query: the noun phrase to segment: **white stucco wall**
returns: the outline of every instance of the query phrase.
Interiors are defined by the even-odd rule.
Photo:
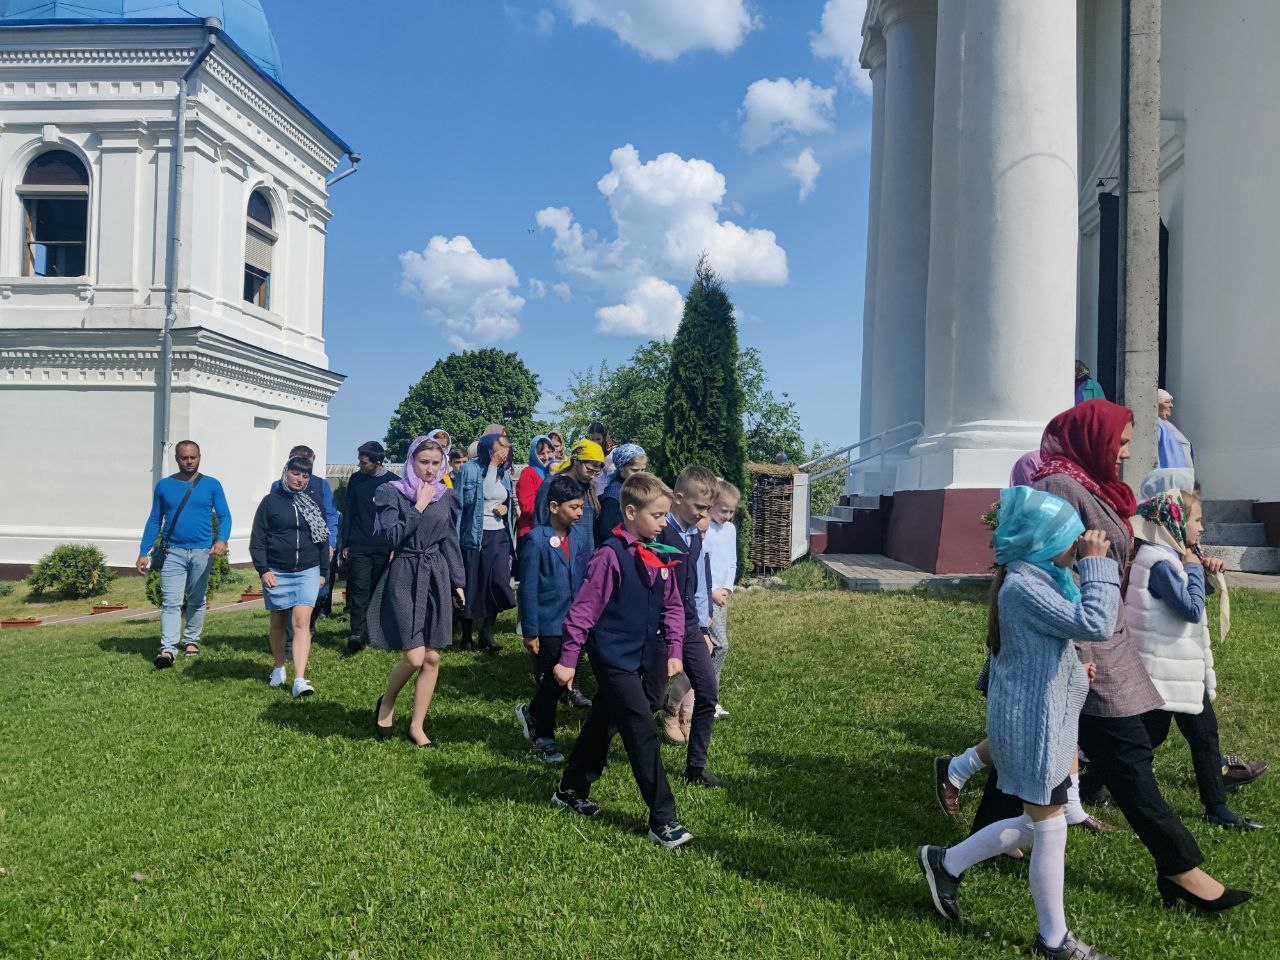
[[[1165,0],[1162,45],[1162,156],[1161,217],[1170,232],[1166,387],[1176,396],[1175,421],[1196,446],[1198,475],[1210,499],[1280,500],[1280,422],[1273,416],[1270,395],[1277,380],[1274,360],[1280,348],[1272,279],[1280,252],[1274,224],[1280,205],[1280,181],[1271,175],[1269,161],[1280,148],[1280,118],[1271,101],[1280,84],[1280,63],[1272,54],[1280,31],[1280,6],[1265,0],[1235,0],[1227,6],[1191,0]],[[1081,172],[1111,168],[1119,120],[1119,5],[1085,0],[1080,11],[1092,21],[1082,25]],[[1083,178],[1079,337],[1081,357],[1089,361],[1096,340],[1097,234],[1088,226],[1084,191],[1093,189],[1093,180]]]
[[[159,337],[163,322],[177,79],[205,39],[203,29],[135,26],[0,31],[0,441],[0,450],[35,452],[51,469],[15,470],[0,506],[0,564],[29,564],[59,542],[97,542],[113,564],[132,564],[147,513],[158,444]],[[224,45],[211,56],[190,84],[183,248],[179,280],[171,441],[189,437],[202,444],[207,472],[223,481],[235,520],[232,560],[245,561],[252,513],[291,446],[304,442],[325,462],[327,405],[343,378],[329,372],[323,333],[323,264],[328,212],[325,180],[340,160],[341,144]],[[90,176],[87,270],[82,278],[21,277],[22,210],[16,189],[31,158],[48,149],[67,149],[83,159]],[[249,195],[261,187],[271,199],[276,234],[271,303],[262,310],[242,300],[246,213]]]

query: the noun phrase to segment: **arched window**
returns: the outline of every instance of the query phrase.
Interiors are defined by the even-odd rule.
[[[262,191],[254,191],[250,196],[247,213],[244,276],[244,300],[264,309],[270,309],[270,288],[273,254],[277,236],[273,229],[273,213],[269,202]]]
[[[24,239],[22,275],[46,277],[80,277],[86,274],[89,183],[87,170],[79,158],[67,150],[52,150],[39,155],[28,166],[18,190],[22,202]]]

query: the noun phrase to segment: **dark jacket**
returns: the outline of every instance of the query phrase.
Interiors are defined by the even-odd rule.
[[[696,530],[687,546],[680,534],[668,522],[663,525],[662,532],[658,539],[661,543],[677,548],[685,554],[675,568],[678,590],[684,603],[686,624],[686,643],[701,642],[702,628],[698,618],[695,596],[697,588],[697,565],[701,562],[702,546],[702,535]]]
[[[293,573],[319,566],[321,577],[327,577],[330,551],[327,543],[313,543],[310,527],[291,494],[281,488],[274,488],[260,503],[254,518],[250,540],[250,555],[255,568],[260,575],[268,571]],[[312,495],[313,501],[324,510],[319,500]],[[311,495],[309,491],[302,495]]]
[[[564,618],[570,604],[584,580],[592,549],[588,534],[580,521],[569,530],[570,559],[566,559],[562,546],[552,546],[550,541],[556,534],[550,526],[534,526],[521,541],[519,607],[521,632],[524,637],[561,637]]]
[[[306,492],[321,505],[329,529],[329,540],[328,547],[336,550],[341,522],[341,517],[337,510],[330,485],[326,479],[313,473],[308,481]],[[270,490],[275,491],[281,489],[281,480],[275,480]]]
[[[388,482],[399,479],[398,475],[388,470],[378,474],[366,474],[358,471],[350,477],[346,490],[346,503],[341,522],[341,543],[353,552],[372,553],[387,553],[390,549],[382,537],[374,534],[374,528],[377,512],[374,502],[374,497],[379,487]]]
[[[599,498],[600,510],[594,521],[594,531],[595,543],[602,544],[612,535],[615,528],[622,523],[624,518],[620,502],[621,484],[614,479],[610,481],[605,491]]]

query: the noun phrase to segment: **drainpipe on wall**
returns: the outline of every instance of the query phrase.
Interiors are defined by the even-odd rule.
[[[183,212],[183,198],[185,166],[185,132],[187,113],[189,81],[215,48],[217,35],[222,26],[221,21],[212,18],[205,21],[208,36],[205,44],[179,79],[169,203],[169,216],[170,228],[166,264],[166,308],[162,337],[161,405],[162,409],[161,439],[157,467],[157,479],[163,475],[170,441],[173,363],[172,348],[172,332],[176,319]]]
[[[350,163],[350,167],[326,181],[326,188],[331,188],[337,183],[343,179],[357,172],[358,167],[361,160],[361,153],[352,152],[347,155]]]

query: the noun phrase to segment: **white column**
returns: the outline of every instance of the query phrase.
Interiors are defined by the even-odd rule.
[[[874,365],[870,432],[876,433],[922,417],[924,392],[924,329],[928,265],[936,20],[935,0],[882,0],[878,11],[886,48],[882,171],[872,361]]]
[[[871,435],[874,369],[874,341],[881,188],[883,165],[885,82],[885,45],[877,27],[872,26],[864,48],[863,65],[868,69],[872,87],[872,130],[868,205],[867,217],[868,222],[864,295],[862,356],[860,394],[860,439]]]
[[[906,488],[1002,487],[1017,456],[1038,446],[1044,423],[1072,403],[1077,257],[1076,8],[1058,0],[988,0],[965,4],[958,88],[964,93],[953,192],[955,203],[935,205],[934,231],[955,237],[955,244],[934,246],[939,261],[930,264],[930,301],[937,308],[930,313],[930,336],[952,334],[951,349],[929,351],[926,381],[950,384],[949,401],[930,405],[932,434],[913,451],[913,466],[899,473],[911,478]],[[949,59],[957,53],[951,10],[942,21],[948,32],[939,49]],[[950,74],[954,62],[939,68]]]

